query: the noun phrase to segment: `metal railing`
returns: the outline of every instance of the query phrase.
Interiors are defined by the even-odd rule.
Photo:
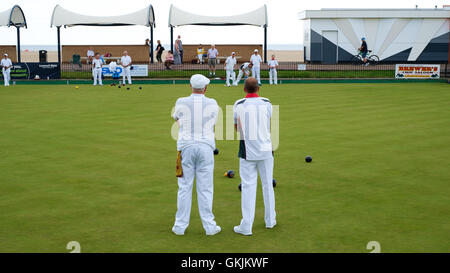
[[[384,79],[395,78],[395,64],[389,63],[381,63],[366,66],[362,65],[346,64],[312,64],[296,62],[280,62],[277,70],[279,79],[319,78],[344,79],[359,78],[364,79],[375,78]],[[185,63],[181,65],[173,65],[167,66],[163,63],[145,64],[135,64],[138,65],[148,65],[148,76],[143,78],[161,78],[169,79],[188,78],[194,74],[202,74],[209,77],[208,64],[191,64]],[[92,78],[92,74],[91,65],[85,64],[75,64],[63,63],[61,66],[61,79],[88,79]],[[450,78],[450,64],[440,64],[441,78]],[[225,77],[224,64],[216,64],[216,77],[221,78]],[[261,78],[269,78],[269,72],[267,64],[261,64]],[[240,65],[238,64],[235,70],[237,72]]]

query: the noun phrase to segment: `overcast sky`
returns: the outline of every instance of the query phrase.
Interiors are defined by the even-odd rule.
[[[51,15],[55,5],[59,3],[62,7],[81,14],[103,16],[124,14],[142,9],[150,4],[154,6],[156,21],[155,40],[160,39],[164,45],[170,43],[170,32],[168,26],[168,11],[171,3],[180,8],[190,12],[203,15],[220,16],[233,15],[248,12],[267,3],[269,20],[268,39],[268,44],[297,44],[302,43],[302,35],[301,24],[297,17],[298,12],[307,9],[334,8],[414,8],[416,4],[421,8],[433,8],[436,4],[440,9],[445,3],[450,4],[450,0],[376,0],[372,1],[352,0],[311,0],[307,1],[303,0],[229,0],[225,1],[211,0],[95,0],[0,0],[0,11],[6,10],[17,4],[21,6],[24,11],[28,25],[28,29],[23,29],[21,37],[23,45],[51,45],[56,44],[56,28],[50,28]],[[62,44],[141,44],[149,35],[149,29],[141,26],[132,26],[128,27],[77,27],[62,29]],[[187,44],[230,43],[263,43],[263,28],[246,26],[234,27],[212,27],[186,26],[174,29],[175,35],[181,34],[183,42]],[[16,33],[15,28],[0,27],[0,45],[16,44]]]

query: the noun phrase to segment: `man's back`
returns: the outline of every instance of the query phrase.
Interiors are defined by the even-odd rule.
[[[272,113],[272,106],[270,102],[267,98],[260,97],[254,96],[256,97],[248,97],[236,101],[234,108],[234,115],[235,123],[238,127],[241,135],[241,140],[239,152],[239,157],[249,160],[263,160],[272,156],[272,145],[270,137],[270,121]]]
[[[214,130],[214,126],[216,122],[218,114],[218,106],[216,101],[201,94],[193,94],[188,97],[179,98],[176,103],[175,110],[173,116],[174,119],[179,122],[179,132],[177,146],[177,150],[199,143],[204,143],[209,145],[215,150]]]

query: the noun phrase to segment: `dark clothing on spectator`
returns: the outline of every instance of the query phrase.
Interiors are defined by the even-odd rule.
[[[161,44],[158,44],[156,49],[157,53],[157,56],[156,57],[158,62],[162,62],[162,57],[161,59],[162,54],[165,49]]]
[[[363,41],[361,47],[361,52],[363,53],[367,53],[368,51],[368,49],[366,41]]]

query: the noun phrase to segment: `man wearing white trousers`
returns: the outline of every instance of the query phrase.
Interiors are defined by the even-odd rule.
[[[178,122],[179,130],[177,145],[178,154],[177,167],[178,186],[177,209],[174,225],[172,231],[177,235],[184,235],[185,231],[189,224],[190,218],[192,199],[192,192],[195,177],[196,183],[199,213],[206,235],[214,235],[220,232],[221,228],[216,224],[212,210],[213,202],[213,187],[214,153],[215,145],[214,128],[217,118],[219,109],[217,103],[214,99],[208,98],[204,95],[210,81],[202,75],[196,74],[191,77],[190,81],[192,93],[189,97],[179,98],[176,103],[173,118]]]
[[[262,62],[261,55],[260,57],[258,49],[255,49],[254,52],[255,53],[251,56],[250,61],[253,65],[252,72],[252,77],[256,78],[258,82],[259,85],[261,85],[260,74],[260,65]]]
[[[239,73],[237,79],[234,81],[233,86],[237,86],[239,83],[242,77],[243,76],[248,77],[253,66],[252,63],[246,62],[240,66],[239,69]]]
[[[8,54],[4,54],[4,56],[1,61],[0,65],[2,68],[2,72],[4,80],[4,84],[5,86],[9,86],[9,81],[11,80],[10,75],[10,73],[12,65],[12,61],[9,59]]]
[[[275,55],[273,55],[272,54],[271,59],[268,63],[269,69],[269,81],[270,85],[275,84],[276,86],[278,82],[277,79],[277,74],[278,62],[275,58]]]
[[[132,85],[131,74],[131,70],[132,60],[127,51],[125,51],[124,50],[123,55],[121,58],[121,64],[123,68],[123,86],[125,86],[126,80],[125,82],[126,77],[128,80],[128,84],[131,85]]]
[[[234,105],[234,121],[236,130],[240,132],[240,143],[239,150],[240,166],[239,171],[241,179],[241,201],[242,219],[239,225],[234,227],[234,232],[244,235],[252,235],[252,229],[254,220],[257,186],[257,178],[259,173],[261,180],[265,211],[265,226],[269,229],[275,227],[276,223],[275,200],[273,185],[273,166],[274,162],[270,134],[270,121],[272,113],[272,106],[269,100],[258,95],[259,90],[258,81],[254,78],[247,78],[244,89],[247,94],[245,98],[238,100]]]
[[[98,80],[99,85],[102,86],[102,67],[103,63],[100,57],[99,53],[98,52],[95,56],[95,57],[92,62],[94,82],[93,85],[96,86]]]
[[[235,52],[232,52],[231,56],[228,57],[225,62],[226,76],[226,86],[229,87],[230,87],[230,77],[232,80],[232,84],[236,80],[236,76],[234,71],[234,67],[235,67],[237,62],[235,56]]]

